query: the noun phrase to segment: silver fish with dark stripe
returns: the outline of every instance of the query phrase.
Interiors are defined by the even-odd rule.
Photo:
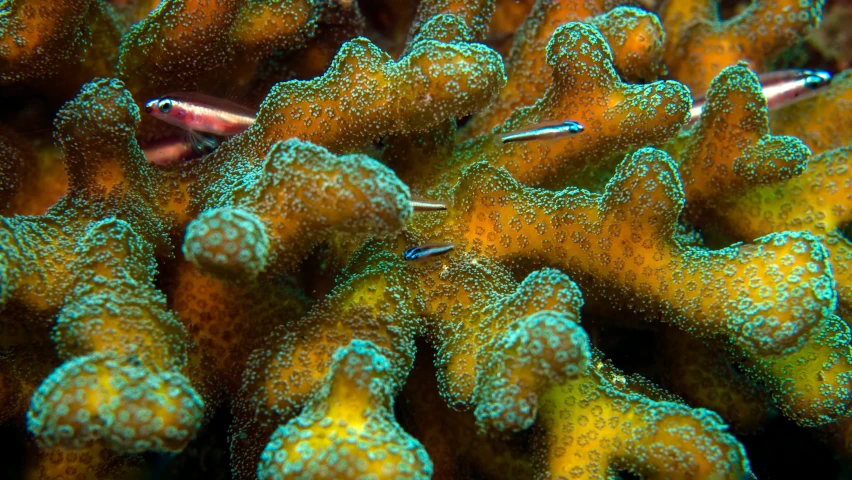
[[[573,121],[551,121],[549,122],[543,122],[516,130],[512,132],[501,134],[500,139],[503,144],[514,142],[537,140],[547,140],[561,138],[567,136],[576,134],[584,131],[584,126],[577,122]]]
[[[424,212],[445,211],[447,207],[446,203],[442,202],[429,200],[418,198],[412,197],[409,202],[414,212]]]
[[[450,243],[437,243],[433,244],[426,244],[413,247],[406,249],[403,254],[403,258],[407,261],[413,261],[422,260],[439,256],[446,254],[454,249],[454,245]]]

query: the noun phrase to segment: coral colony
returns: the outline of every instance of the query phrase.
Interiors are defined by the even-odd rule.
[[[763,472],[812,472],[803,478],[841,478],[852,449],[852,246],[844,231],[852,217],[852,75],[823,58],[793,55],[828,10],[822,0],[794,0],[634,2],[619,0],[1,0],[0,13],[0,414],[5,478],[50,479],[251,478],[402,479],[749,479]],[[791,441],[806,453],[769,457],[762,452]]]

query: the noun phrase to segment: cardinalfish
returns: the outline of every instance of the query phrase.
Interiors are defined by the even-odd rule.
[[[409,261],[415,261],[428,259],[443,255],[453,250],[454,249],[454,245],[450,243],[433,243],[416,246],[406,249],[403,253],[404,260]]]
[[[813,97],[819,94],[823,88],[829,84],[832,76],[829,72],[818,70],[796,69],[790,69],[766,73],[758,75],[766,102],[768,111],[773,111]],[[707,98],[703,97],[696,98],[690,113],[690,117],[687,127],[693,125],[699,119]]]
[[[504,144],[514,142],[537,140],[544,140],[557,139],[576,134],[584,131],[584,126],[577,122],[568,120],[570,121],[549,121],[539,123],[516,130],[511,132],[499,134],[500,141]]]
[[[198,134],[190,138],[178,137],[173,137],[162,140],[145,147],[143,151],[149,163],[164,166],[173,165],[189,159],[200,157],[209,153],[216,149],[220,143],[218,139],[210,135],[204,134]]]
[[[172,125],[191,132],[198,132],[227,137],[235,135],[244,131],[256,120],[256,114],[249,109],[233,102],[198,93],[184,93],[168,94],[149,101],[145,105],[145,111],[154,117]]]
[[[410,204],[412,208],[415,213],[426,212],[443,211],[447,209],[447,205],[442,202],[428,200],[414,197],[410,199]]]

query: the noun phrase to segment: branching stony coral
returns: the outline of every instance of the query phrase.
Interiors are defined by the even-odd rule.
[[[654,13],[620,1],[144,0],[14,0],[0,4],[0,85],[22,100],[5,113],[0,143],[0,417],[29,452],[20,474],[34,478],[112,478],[183,475],[168,459],[193,457],[223,415],[229,423],[226,462],[213,467],[236,478],[609,478],[626,471],[644,478],[749,478],[753,468],[736,434],[768,428],[778,415],[820,432],[837,451],[849,456],[852,357],[849,328],[852,248],[844,235],[852,201],[847,163],[852,141],[848,118],[850,74],[841,72],[821,95],[770,114],[755,73],[819,22],[823,2],[752,2],[730,20],[718,20],[716,1],[669,2]],[[257,121],[206,156],[167,168],[148,164],[142,147],[177,132],[139,110],[146,100],[174,91],[199,91],[257,106]],[[613,326],[655,334],[661,360],[643,377],[629,372],[640,371],[612,345],[639,342],[606,329]],[[575,136],[502,145],[498,135],[552,120],[575,120],[586,128]],[[452,243],[450,253],[414,262],[403,260],[406,248],[432,242]],[[32,116],[53,117],[53,145],[17,129]],[[707,94],[700,122],[685,130],[693,95]],[[443,211],[414,213],[411,202],[420,196],[447,205]]]
[[[666,61],[671,67],[672,76],[685,84],[698,94],[705,92],[711,81],[722,69],[739,61],[746,61],[758,72],[765,71],[769,60],[778,55],[787,47],[792,45],[811,29],[819,23],[825,2],[821,0],[752,1],[742,12],[726,20],[721,20],[717,2],[699,0],[682,2],[666,2],[661,11],[661,20],[667,31]]]

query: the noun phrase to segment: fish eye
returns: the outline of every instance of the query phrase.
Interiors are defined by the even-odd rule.
[[[172,106],[172,101],[168,99],[164,99],[159,101],[158,105],[158,109],[163,113],[167,113],[171,110]]]
[[[583,131],[584,131],[584,127],[582,124],[572,121],[567,121],[563,123],[568,128],[571,133],[579,133]]]
[[[407,249],[406,249],[403,254],[403,258],[406,260],[412,260],[416,259],[422,248],[418,247],[412,247]]]
[[[810,89],[815,89],[821,86],[825,82],[822,78],[818,76],[813,75],[807,77],[804,82],[806,87]]]
[[[827,85],[830,83],[832,77],[830,73],[825,71],[808,71],[808,75],[804,80],[804,86],[812,90],[815,90]]]

